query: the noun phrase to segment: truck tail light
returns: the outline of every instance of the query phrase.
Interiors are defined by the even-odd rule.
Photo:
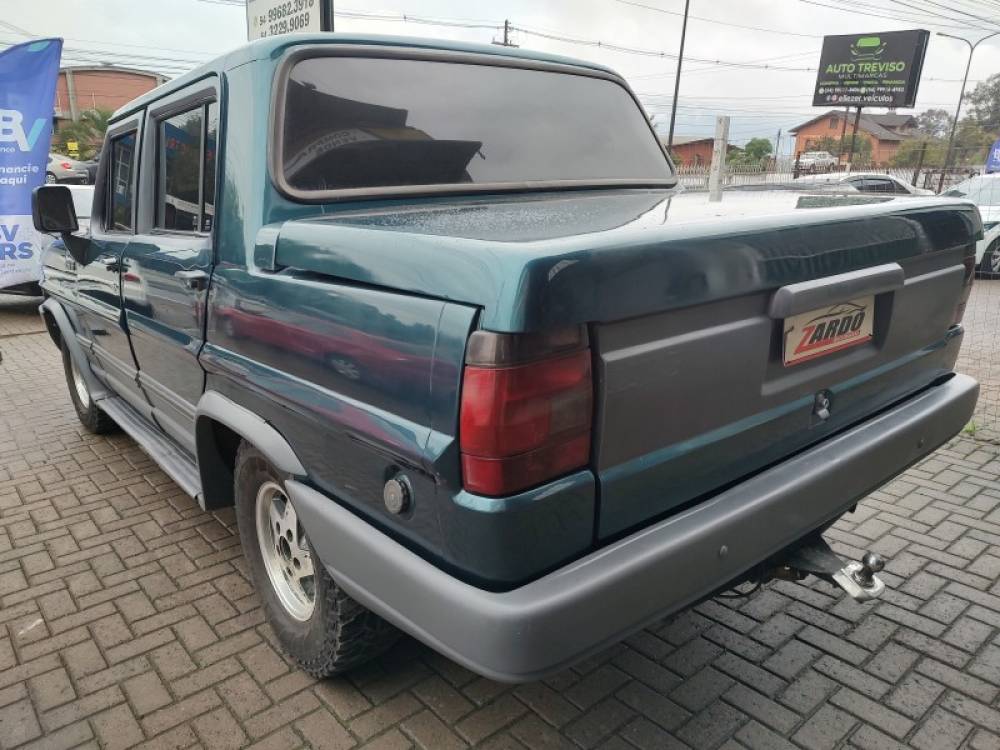
[[[574,328],[551,334],[498,334],[479,330],[470,337],[463,376],[459,436],[464,488],[472,493],[491,496],[509,495],[560,476],[588,464],[590,454],[593,395],[591,356],[585,328]]]
[[[964,257],[963,263],[965,267],[965,273],[963,281],[963,286],[960,297],[955,309],[952,324],[957,325],[962,321],[971,292],[975,274],[975,255]]]

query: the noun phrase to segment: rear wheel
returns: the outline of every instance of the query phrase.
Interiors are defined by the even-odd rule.
[[[64,368],[71,399],[81,424],[90,432],[96,434],[103,434],[115,431],[119,428],[114,420],[98,407],[91,396],[87,382],[64,342],[61,347]]]
[[[979,277],[986,279],[995,279],[1000,278],[1000,240],[996,240],[988,246],[979,264]]]
[[[57,179],[54,173],[50,172],[47,172],[45,178],[45,184],[53,184],[57,182]]]
[[[328,574],[320,561],[314,557],[308,537],[284,489],[284,478],[253,445],[243,442],[237,452],[235,479],[237,521],[245,557],[269,622],[283,648],[307,672],[316,677],[324,677],[344,672],[380,654],[392,645],[399,635],[396,629],[349,597]]]

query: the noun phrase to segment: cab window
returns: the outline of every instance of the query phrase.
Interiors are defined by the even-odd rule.
[[[215,193],[215,172],[218,117],[218,104],[211,102],[168,117],[158,122],[157,195],[156,226],[165,230],[185,232],[210,232],[213,224]]]

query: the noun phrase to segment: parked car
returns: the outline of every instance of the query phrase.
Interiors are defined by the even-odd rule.
[[[982,230],[977,210],[969,201],[780,191],[709,196],[683,192],[639,103],[620,75],[595,64],[490,45],[324,34],[268,37],[179,77],[119,109],[108,127],[90,237],[74,232],[63,187],[39,187],[33,208],[38,228],[59,233],[78,264],[76,280],[45,275],[42,314],[64,361],[70,398],[83,426],[96,433],[122,427],[206,510],[233,505],[248,568],[277,641],[309,674],[328,675],[349,669],[385,649],[401,629],[483,676],[516,682],[551,674],[663,617],[736,585],[817,574],[863,601],[881,593],[878,555],[841,561],[820,534],[863,497],[963,429],[973,411],[979,385],[953,370],[963,336],[962,314],[972,283],[971,258]]]
[[[1000,278],[1000,173],[973,176],[944,192],[943,196],[970,200],[978,206],[981,214],[984,230],[983,238],[976,245],[976,265],[979,275],[984,278],[993,279]]]
[[[800,170],[808,172],[828,172],[834,169],[838,166],[838,158],[825,151],[808,151],[801,154],[797,159]]]
[[[891,175],[875,172],[852,172],[850,173],[837,173],[807,176],[798,178],[798,182],[804,186],[823,185],[839,185],[851,187],[862,193],[891,194],[898,195],[935,195],[934,191],[917,187]]]
[[[49,153],[45,182],[49,184],[59,183],[68,184],[89,184],[90,180],[86,166],[81,162],[60,154]]]

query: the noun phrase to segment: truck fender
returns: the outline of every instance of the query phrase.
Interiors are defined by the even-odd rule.
[[[216,391],[206,391],[200,398],[196,409],[195,432],[198,464],[206,509],[225,507],[234,503],[233,476],[236,443],[232,438],[240,438],[254,445],[279,472],[299,477],[306,477],[306,470],[285,438],[270,424],[256,414]]]
[[[92,399],[96,402],[108,397],[108,392],[93,373],[83,348],[79,342],[68,315],[62,304],[53,297],[48,297],[39,307],[39,311],[55,343],[64,343],[77,367],[86,382]],[[58,341],[52,330],[53,323],[58,329]]]

